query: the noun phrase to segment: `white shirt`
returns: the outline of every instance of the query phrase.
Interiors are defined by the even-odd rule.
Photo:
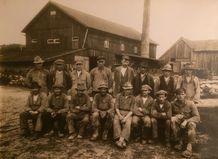
[[[144,105],[147,99],[147,97],[142,97],[143,103]]]
[[[159,104],[160,108],[162,109],[163,108],[163,104]]]
[[[145,74],[140,74],[141,78],[141,81],[143,81],[145,77],[146,74],[144,73]]]
[[[164,77],[164,79],[167,85],[169,83],[170,77]]]
[[[122,75],[124,76],[127,69],[127,67],[125,68],[126,67],[122,67],[121,70]]]
[[[80,75],[81,75],[82,71],[77,71],[78,78]]]
[[[38,95],[33,95],[33,101],[35,104],[37,100],[39,95],[37,94]]]

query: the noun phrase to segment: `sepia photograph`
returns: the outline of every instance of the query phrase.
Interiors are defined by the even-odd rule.
[[[0,142],[0,159],[218,159],[218,15],[218,0],[0,0]]]

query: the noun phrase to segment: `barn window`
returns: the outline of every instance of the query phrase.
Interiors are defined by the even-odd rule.
[[[109,41],[110,40],[105,40],[104,43],[104,48],[107,48],[108,49],[110,44]]]
[[[138,52],[138,47],[136,46],[134,46],[134,53],[137,54]]]
[[[50,15],[53,16],[57,15],[56,14],[56,12],[57,11],[54,10],[50,11]]]
[[[37,39],[33,39],[32,38],[31,43],[37,43],[38,42]]]
[[[48,45],[53,44],[60,44],[61,43],[60,39],[56,38],[54,39],[47,39],[47,44],[50,44]]]
[[[125,51],[125,45],[122,43],[120,46],[120,50],[123,51]]]
[[[79,37],[77,36],[73,36],[72,39],[72,49],[78,49],[79,47]]]

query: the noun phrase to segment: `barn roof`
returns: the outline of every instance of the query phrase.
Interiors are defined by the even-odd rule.
[[[195,51],[218,51],[218,40],[196,40],[194,41],[183,38],[183,39],[189,46],[190,47]]]
[[[73,9],[60,4],[55,2],[49,1],[44,7],[26,26],[23,30],[22,32],[24,32],[30,27],[32,23],[34,23],[39,16],[41,12],[43,12],[49,5],[53,5],[55,6],[67,15],[73,19],[79,22],[85,26],[91,28],[106,32],[124,37],[140,41],[141,39],[141,33],[137,31],[132,28],[115,23],[89,14]],[[157,44],[157,43],[150,39],[150,43],[158,45]]]

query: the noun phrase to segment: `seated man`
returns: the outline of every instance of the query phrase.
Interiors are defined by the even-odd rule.
[[[114,126],[114,138],[116,141],[116,145],[120,148],[126,148],[127,144],[127,143],[129,140],[131,129],[132,116],[132,112],[135,100],[133,95],[132,94],[132,87],[131,83],[127,82],[122,87],[122,93],[117,96],[115,103],[115,110],[116,114],[115,114],[113,126]]]
[[[148,85],[143,85],[141,89],[141,94],[137,96],[135,100],[135,104],[133,110],[133,114],[132,125],[134,132],[135,133],[140,133],[142,138],[142,143],[145,144],[147,140],[148,144],[149,143],[153,142],[148,138],[151,137],[151,108],[153,103],[153,99],[149,94],[151,90],[151,87]],[[142,123],[142,125],[138,124],[141,123]],[[140,132],[138,131],[135,130],[140,130]],[[137,135],[139,134],[135,134]],[[134,137],[136,137],[135,135]],[[139,138],[138,136],[137,138]]]
[[[48,100],[48,102],[47,113],[48,111],[51,117],[52,123],[52,129],[51,134],[58,134],[59,137],[63,137],[64,135],[64,128],[66,120],[66,116],[68,105],[68,100],[66,95],[62,92],[63,86],[64,85],[53,85],[53,92],[49,95]]]
[[[105,83],[103,83],[99,85],[98,90],[99,88],[99,93],[97,93],[94,97],[92,108],[92,113],[93,111],[92,118],[92,123],[94,128],[94,132],[92,136],[91,140],[95,140],[98,138],[99,134],[99,130],[100,126],[103,128],[103,132],[102,137],[103,140],[107,140],[108,134],[108,130],[112,128],[112,124],[114,115],[114,107],[113,100],[112,96],[108,93],[108,85]]]
[[[47,97],[44,93],[40,93],[40,87],[37,82],[32,82],[32,87],[31,85],[32,90],[27,100],[26,107],[25,111],[20,114],[20,121],[21,135],[25,137],[29,136],[30,134],[30,132],[28,124],[28,120],[31,119],[33,122],[35,133],[36,131],[35,137],[37,137],[42,128],[41,115],[45,108],[47,104]]]
[[[186,149],[183,153],[183,156],[188,157],[190,157],[192,154],[192,143],[196,142],[195,141],[196,135],[196,124],[200,122],[200,116],[197,108],[192,101],[187,100],[186,97],[186,93],[185,89],[181,88],[176,90],[176,99],[173,103],[172,101],[172,112],[173,116],[171,120],[173,136],[175,142],[177,142],[177,145],[176,143],[175,148],[180,150],[182,149],[184,136],[186,134],[187,139],[186,139],[188,143],[187,144]]]
[[[152,120],[151,118],[152,124],[152,133],[154,141],[157,141],[158,137],[158,133],[160,129],[164,128],[165,142],[166,146],[169,147],[170,147],[170,124],[172,113],[171,104],[166,100],[167,96],[167,92],[163,90],[161,90],[156,93],[157,98],[154,102],[151,111]]]
[[[83,84],[78,83],[76,88],[75,88],[77,92],[76,94],[71,93],[71,98],[69,102],[69,108],[67,117],[67,121],[69,133],[70,135],[68,139],[73,139],[77,136],[79,139],[83,138],[84,131],[87,126],[89,123],[89,118],[91,107],[90,97],[85,93],[84,92],[86,89],[85,85]],[[79,128],[78,136],[77,134],[76,136],[75,124],[76,126],[76,123]]]

